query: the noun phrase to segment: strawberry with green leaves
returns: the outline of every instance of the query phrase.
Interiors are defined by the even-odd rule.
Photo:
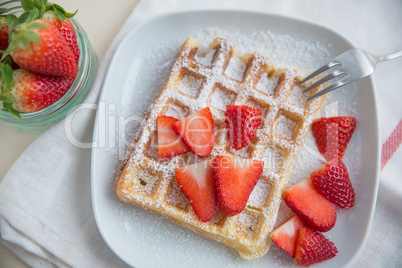
[[[7,82],[1,85],[0,94],[0,98],[3,102],[3,108],[16,115],[19,116],[19,112],[27,113],[34,112],[44,109],[58,100],[66,93],[73,83],[76,75],[65,77],[53,77],[36,74],[22,68],[12,71],[10,66],[2,64],[1,62],[2,76]]]
[[[57,28],[65,39],[67,43],[72,51],[74,55],[75,61],[78,63],[80,52],[77,39],[77,35],[73,25],[72,24],[69,19],[73,17],[78,12],[70,13],[65,10],[60,6],[56,4],[50,3],[46,0],[24,0],[21,2],[23,8],[25,12],[21,16],[18,20],[25,22],[29,22],[35,19],[41,19],[48,22]]]
[[[0,9],[0,58],[2,58],[2,51],[4,51],[8,48],[9,42],[9,36],[13,28],[8,25],[12,26],[16,24],[18,18],[14,15],[7,15],[8,10],[6,9]],[[11,64],[12,68],[16,69],[20,67],[11,60],[11,62],[9,58],[6,62],[7,64]]]
[[[79,52],[75,30],[69,20],[76,13],[68,13],[59,5],[50,3],[46,0],[21,0],[21,5],[24,11],[18,18],[13,15],[8,15],[10,10],[0,8],[0,22],[2,26],[0,33],[0,43],[8,37],[7,44],[0,48],[1,57],[0,72],[0,99],[3,109],[19,117],[20,112],[26,113],[38,111],[52,104],[62,97],[72,85],[78,72],[78,66]],[[12,71],[20,67],[21,69]]]
[[[72,51],[63,37],[57,28],[46,21],[42,20],[35,20],[35,21],[19,25],[15,28],[10,37],[9,46],[5,52],[6,56],[9,53],[15,63],[17,63],[20,67],[35,73],[50,76],[66,77],[75,74],[78,67]]]

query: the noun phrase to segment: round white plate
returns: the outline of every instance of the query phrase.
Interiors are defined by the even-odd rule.
[[[250,261],[242,260],[235,250],[189,230],[159,215],[147,212],[137,207],[119,202],[114,193],[114,183],[127,146],[144,117],[144,113],[152,103],[166,78],[181,44],[190,36],[202,37],[218,33],[227,33],[234,43],[240,38],[245,45],[244,36],[249,37],[251,42],[265,42],[258,49],[266,48],[272,55],[264,55],[280,61],[282,57],[291,58],[286,52],[300,51],[294,58],[297,64],[307,68],[317,68],[327,60],[354,46],[339,34],[320,26],[306,22],[270,14],[229,10],[196,11],[167,14],[148,21],[133,29],[124,39],[115,54],[106,77],[99,103],[93,137],[96,146],[92,149],[92,160],[91,175],[93,208],[99,230],[109,247],[124,261],[131,266],[140,267],[279,267],[294,265],[292,259],[272,244],[270,251],[262,258]],[[374,210],[378,186],[380,143],[374,85],[370,77],[332,93],[327,105],[322,111],[321,116],[346,115],[356,116],[358,125],[343,162],[347,165],[357,196],[357,205],[349,211],[338,211],[338,218],[335,227],[325,235],[333,241],[340,253],[333,259],[318,265],[328,267],[344,267],[351,264],[362,248],[367,237]],[[290,178],[289,186],[305,178],[316,168],[323,164],[319,158],[311,134],[307,140]],[[289,210],[282,204],[279,214],[277,224],[283,222],[290,214]],[[311,44],[316,50],[309,50],[307,44]],[[268,50],[274,45],[275,49]]]

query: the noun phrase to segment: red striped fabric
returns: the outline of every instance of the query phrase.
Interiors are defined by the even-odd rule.
[[[390,159],[394,153],[400,145],[402,141],[402,119],[401,119],[398,124],[395,128],[382,147],[381,165],[381,169],[383,169]]]

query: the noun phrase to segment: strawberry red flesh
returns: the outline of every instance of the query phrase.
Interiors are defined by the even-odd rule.
[[[343,117],[338,117],[320,118],[313,121],[312,126],[312,132],[317,144],[317,148],[327,161],[337,158],[341,159],[344,154],[348,144],[355,130],[356,126],[356,119],[352,117],[348,117],[342,116]]]
[[[349,209],[353,207],[355,203],[355,192],[351,183],[347,169],[344,163],[339,159],[335,158],[313,172],[312,171],[311,178],[312,182],[317,189],[333,203],[342,209]]]
[[[180,136],[183,141],[190,149],[194,154],[202,158],[208,156],[213,149],[214,139],[214,124],[212,114],[208,107],[197,112],[192,114],[177,122],[173,124],[173,128],[176,134]]]
[[[256,184],[263,170],[264,162],[260,161],[240,158],[234,158],[226,156],[218,156],[213,159],[214,173],[218,196],[218,204],[221,212],[228,216],[232,216],[242,212],[247,203],[248,199]]]
[[[278,227],[272,232],[271,232],[270,236],[274,243],[281,249],[287,253],[294,258],[295,256],[296,249],[299,233],[300,228],[305,227],[305,225],[302,221],[297,215],[294,215]]]
[[[305,227],[300,229],[299,236],[296,249],[295,258],[295,263],[304,266],[308,266],[333,258],[337,255],[338,251],[336,247],[333,242],[328,239],[322,234],[307,227]]]
[[[189,149],[182,141],[178,135],[174,132],[173,128],[173,124],[179,120],[175,118],[168,116],[158,116],[157,119],[157,127],[158,149],[158,158],[167,158],[175,156],[180,155],[189,151]]]
[[[10,37],[13,44],[17,42],[16,47],[10,54],[15,63],[21,67],[37,74],[52,76],[70,76],[75,74],[77,70],[77,64],[74,58],[74,54],[57,28],[46,21],[42,20],[36,20],[31,23],[19,25]],[[18,41],[19,36],[26,34],[28,32],[35,34],[37,34],[39,38],[39,42],[29,41],[27,48],[22,41]],[[47,27],[30,29],[30,25],[43,25]]]
[[[176,178],[184,194],[190,202],[195,213],[201,221],[206,222],[210,221],[214,217],[217,204],[217,198],[215,184],[213,174],[213,170],[210,161],[204,161],[202,162],[182,167],[176,169]]]
[[[247,106],[238,106],[235,105],[231,106],[227,106],[225,114],[225,122],[228,129],[227,133],[230,146],[238,150],[248,145],[252,140],[254,136],[261,121],[261,111],[255,108]]]
[[[316,189],[312,183],[310,178],[308,178],[287,189],[282,195],[283,199],[290,209],[300,217],[306,225],[318,231],[324,232],[328,231],[334,227],[336,220],[336,207],[324,196]]]

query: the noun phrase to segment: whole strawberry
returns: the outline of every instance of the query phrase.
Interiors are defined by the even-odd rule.
[[[355,202],[355,193],[346,168],[345,164],[339,159],[333,159],[318,169],[310,174],[311,180],[315,187],[333,203],[339,207],[339,208],[348,210],[354,206]]]
[[[12,16],[8,15],[7,17],[3,16],[0,16],[0,27],[1,25],[0,32],[0,49],[1,51],[5,51],[8,47],[9,43],[9,34],[10,28],[8,24],[9,23],[12,25],[14,25],[17,19],[15,16]],[[11,65],[12,69],[18,69],[19,67],[9,56],[1,61],[7,64]],[[2,58],[2,54],[0,51],[0,58]]]
[[[8,34],[9,28],[6,22],[6,17],[0,17],[0,27],[1,25],[0,32],[0,50],[6,50],[8,46],[9,36]]]
[[[52,77],[35,74],[27,70],[21,68],[13,71],[11,88],[7,95],[9,96],[9,100],[12,101],[12,108],[18,112],[23,112],[25,113],[38,111],[49,106],[61,98],[70,87],[74,81],[75,75],[67,77]]]
[[[340,116],[342,117],[337,117],[321,118],[314,120],[312,124],[312,133],[316,141],[317,147],[320,152],[328,162],[334,158],[338,158],[341,159],[343,156],[356,127],[356,119],[352,117]]]
[[[332,258],[337,255],[338,251],[333,242],[329,240],[322,234],[307,227],[305,227],[300,229],[299,236],[296,248],[295,259],[295,263],[301,265],[305,266],[309,266]]]
[[[79,58],[80,54],[80,51],[77,40],[77,36],[74,28],[71,22],[66,18],[65,17],[63,21],[57,16],[55,11],[53,10],[49,10],[51,11],[48,11],[43,14],[41,19],[47,21],[56,27],[57,27],[61,34],[65,39],[67,43],[72,51],[73,52],[75,61],[78,63]]]
[[[20,67],[38,74],[53,76],[64,76],[64,77],[73,75],[77,69],[77,64],[75,60],[74,55],[64,38],[56,27],[52,25],[48,22],[43,20],[35,20],[35,21],[17,26],[10,37],[10,42],[8,50],[12,58]]]

